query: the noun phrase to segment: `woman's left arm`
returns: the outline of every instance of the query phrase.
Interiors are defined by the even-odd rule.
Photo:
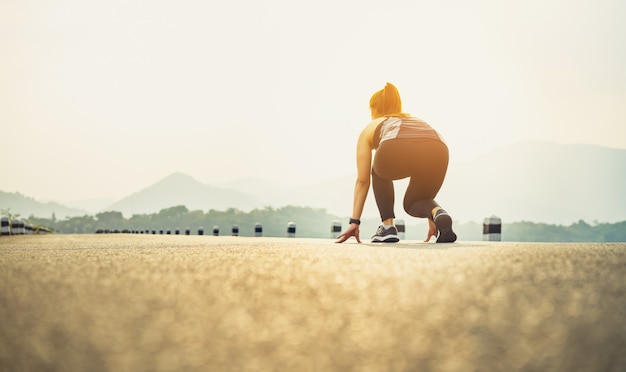
[[[370,123],[363,131],[360,135],[357,144],[356,154],[357,172],[357,177],[354,188],[353,204],[352,219],[360,220],[364,207],[365,202],[369,191],[372,156],[372,147],[373,137],[372,126]],[[358,224],[352,222],[348,227],[338,238],[337,243],[341,243],[354,236],[360,244],[360,233]]]

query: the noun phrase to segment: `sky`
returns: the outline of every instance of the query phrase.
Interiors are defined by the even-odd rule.
[[[0,190],[48,200],[71,201],[95,198],[119,199],[142,189],[175,172],[182,172],[210,185],[246,178],[265,178],[288,186],[355,174],[354,152],[357,136],[370,119],[369,98],[390,81],[400,90],[405,111],[425,120],[441,133],[449,146],[452,163],[465,161],[501,146],[525,140],[546,140],[561,143],[585,143],[626,149],[626,5],[622,0],[438,1],[294,0],[179,0],[175,1],[139,0],[0,0],[0,152],[3,159],[0,175]]]

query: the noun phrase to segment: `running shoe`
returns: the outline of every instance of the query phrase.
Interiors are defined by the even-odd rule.
[[[394,225],[386,229],[382,224],[378,229],[375,235],[373,236],[371,241],[374,243],[394,243],[399,241],[397,228]]]
[[[450,243],[455,242],[457,238],[456,234],[452,231],[452,220],[449,214],[443,209],[440,209],[436,211],[434,218],[434,222],[437,228],[438,232],[437,243]]]

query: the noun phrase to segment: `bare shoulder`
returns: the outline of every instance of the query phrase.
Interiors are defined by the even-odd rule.
[[[363,149],[368,148],[369,150],[373,149],[374,136],[376,129],[380,123],[384,121],[387,118],[383,117],[381,118],[377,118],[368,123],[361,133],[359,137],[358,143],[358,147]]]
[[[364,136],[369,137],[373,137],[374,134],[376,129],[380,123],[381,123],[388,118],[384,117],[380,117],[382,118],[378,118],[371,120],[363,130],[361,135]]]

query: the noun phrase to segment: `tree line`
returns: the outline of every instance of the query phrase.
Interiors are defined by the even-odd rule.
[[[526,221],[507,223],[502,223],[502,241],[527,242],[626,242],[626,221],[611,223],[602,223],[596,222],[590,224],[580,219],[579,221],[570,225],[559,225]],[[454,225],[460,240],[482,240],[483,225],[475,222]]]
[[[316,209],[303,207],[289,206],[278,208],[267,207],[246,212],[232,208],[224,211],[212,210],[205,212],[198,210],[189,211],[186,206],[176,206],[164,209],[157,213],[151,214],[136,214],[129,218],[125,218],[121,212],[113,211],[101,212],[94,216],[88,215],[57,220],[54,216],[50,219],[32,217],[28,218],[31,223],[49,227],[58,233],[85,234],[106,231],[111,232],[168,233],[175,234],[176,229],[183,235],[188,228],[193,235],[197,235],[199,229],[203,229],[205,235],[211,234],[214,226],[220,227],[220,235],[231,235],[233,226],[237,226],[240,236],[254,236],[255,224],[260,223],[263,228],[263,236],[286,236],[288,223],[292,222],[296,223],[297,237],[328,238],[330,233],[330,223],[339,217],[331,215],[324,209]]]
[[[331,225],[333,221],[339,221],[345,230],[347,218],[330,214],[326,210],[307,207],[287,206],[279,208],[267,207],[246,212],[231,208],[224,211],[210,210],[206,212],[199,210],[190,211],[184,206],[174,206],[152,214],[137,214],[126,219],[121,212],[111,211],[77,217],[69,217],[58,221],[53,214],[51,218],[42,218],[31,216],[25,220],[35,226],[45,227],[57,233],[78,234],[87,234],[99,231],[122,232],[165,233],[168,229],[172,235],[178,229],[182,235],[188,228],[194,236],[201,227],[206,235],[211,235],[214,226],[220,227],[220,235],[231,235],[232,226],[237,226],[239,236],[255,236],[255,224],[262,223],[264,237],[282,237],[286,236],[288,222],[296,223],[296,236],[307,238],[329,238],[331,234]],[[588,223],[581,220],[568,226],[525,221],[502,224],[502,241],[537,242],[626,242],[626,221],[614,223]],[[482,224],[474,222],[466,223],[455,223],[455,230],[461,241],[482,241]],[[424,221],[415,219],[416,224],[406,224],[406,239],[413,240],[423,239],[426,233]],[[366,227],[362,229],[361,238],[367,240],[367,228],[379,224],[376,219],[362,221]]]

